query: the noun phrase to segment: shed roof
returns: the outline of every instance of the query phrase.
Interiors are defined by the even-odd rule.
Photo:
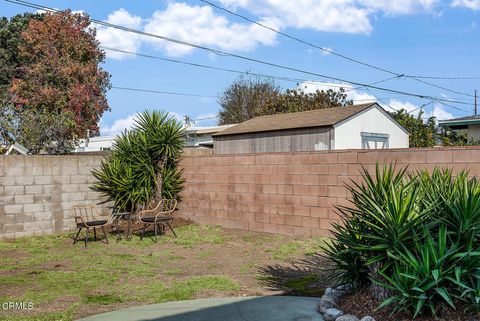
[[[211,136],[220,136],[247,133],[273,131],[277,130],[301,128],[317,127],[332,126],[357,114],[377,104],[375,103],[369,103],[365,104],[361,104],[344,107],[338,107],[321,109],[309,111],[288,113],[256,117],[219,132]]]

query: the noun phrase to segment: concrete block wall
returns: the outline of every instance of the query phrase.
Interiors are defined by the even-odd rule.
[[[431,170],[436,166],[453,168],[455,172],[465,169],[469,170],[471,175],[480,176],[480,147],[451,148],[328,151],[320,152],[225,155],[213,155],[208,151],[186,153],[180,164],[183,168],[186,187],[177,214],[202,224],[210,224],[246,230],[307,236],[328,236],[331,223],[339,221],[333,206],[348,204],[348,193],[344,185],[352,180],[360,181],[359,169],[363,166],[373,172],[376,163],[395,162],[400,166],[409,166],[410,170],[423,169]],[[91,170],[100,166],[103,155],[39,156],[0,156],[0,238],[15,238],[23,236],[58,233],[75,228],[72,209],[74,205],[97,204],[101,201],[100,195],[89,188],[94,181]],[[108,212],[106,204],[99,210]]]
[[[431,171],[435,166],[452,168],[456,172],[465,169],[470,171],[471,175],[480,175],[480,147],[460,147],[455,148],[368,150],[355,150],[293,153],[189,156],[185,157],[181,163],[186,181],[186,188],[183,193],[183,200],[179,206],[181,215],[202,224],[211,224],[246,230],[307,236],[328,236],[331,223],[340,221],[334,209],[335,205],[348,205],[348,195],[345,185],[352,180],[361,181],[360,171],[362,164],[368,171],[374,171],[376,162],[385,163],[396,162],[398,166],[409,166],[410,170],[426,169]]]
[[[58,156],[38,156],[34,155],[20,156],[0,156],[0,238],[15,238],[33,235],[58,233],[75,228],[72,207],[76,205],[96,204],[101,200],[100,195],[88,188],[95,179],[91,174],[92,169],[100,166],[103,156],[90,155]],[[99,207],[101,211],[105,210],[105,206]]]

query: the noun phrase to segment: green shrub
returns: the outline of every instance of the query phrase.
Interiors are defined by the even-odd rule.
[[[116,138],[112,152],[102,163],[101,167],[92,172],[97,180],[93,185],[92,189],[100,192],[107,197],[106,203],[111,200],[120,211],[134,211],[139,207],[145,207],[153,198],[174,198],[179,199],[179,194],[183,187],[182,171],[177,169],[177,163],[183,148],[184,142],[182,125],[173,118],[168,116],[168,113],[155,111],[151,112],[146,111],[137,115],[133,130],[122,134]]]
[[[434,169],[430,175],[427,171],[407,173],[406,168],[397,170],[393,165],[377,166],[374,176],[362,169],[363,183],[359,184],[353,182],[347,187],[352,195],[352,205],[336,208],[342,223],[333,225],[334,240],[324,246],[324,254],[331,263],[332,278],[338,283],[348,283],[358,288],[368,287],[373,296],[384,301],[381,306],[392,305],[393,312],[406,311],[415,316],[422,314],[435,314],[442,307],[455,308],[456,302],[463,301],[478,310],[480,305],[480,185],[476,177],[470,178],[465,170],[454,176],[450,169]]]

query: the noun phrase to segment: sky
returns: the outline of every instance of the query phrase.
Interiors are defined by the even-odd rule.
[[[113,86],[155,91],[193,94],[198,96],[173,95],[113,88],[107,93],[111,110],[103,115],[100,125],[102,135],[115,133],[131,126],[136,113],[148,109],[164,110],[181,120],[186,115],[197,120],[195,126],[208,126],[216,124],[215,116],[219,109],[217,96],[238,77],[238,73],[208,69],[157,59],[163,58],[290,79],[276,80],[283,89],[301,88],[305,91],[344,87],[355,103],[377,101],[387,110],[406,109],[416,115],[423,106],[426,115],[444,119],[473,115],[474,89],[480,89],[480,68],[478,64],[480,49],[480,0],[216,0],[209,0],[214,4],[284,33],[315,45],[314,47],[301,43],[198,0],[185,1],[145,0],[140,1],[104,0],[63,1],[35,0],[31,2],[54,8],[85,12],[95,19],[216,50],[307,71],[307,74],[275,67],[166,41],[93,24],[97,29],[97,37],[102,47],[117,49],[141,55],[128,54],[107,50],[107,57],[102,67],[110,73]],[[376,86],[445,100],[443,104],[437,100],[415,97],[363,87],[328,78],[322,78],[318,74],[365,85],[379,82]],[[24,12],[37,10],[1,0],[0,15],[9,17]],[[392,74],[339,57],[340,55],[402,75],[433,77],[474,78],[479,79],[442,79],[398,77],[388,80]]]

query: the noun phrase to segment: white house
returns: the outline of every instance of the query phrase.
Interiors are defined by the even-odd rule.
[[[185,147],[190,148],[213,148],[213,141],[212,134],[216,133],[235,125],[224,125],[222,126],[200,127],[189,127],[185,129],[185,140],[186,144]],[[112,150],[116,135],[109,136],[104,136],[92,137],[87,140],[82,138],[79,145],[75,150],[75,152],[90,152],[107,151]]]
[[[80,140],[79,146],[75,150],[74,152],[89,152],[108,151],[112,149],[116,136],[117,135],[111,135],[107,136],[92,137],[88,139],[84,139]]]
[[[191,127],[186,129],[186,147],[202,147],[213,148],[213,139],[212,135],[221,131],[229,128],[235,125],[220,125],[222,126],[198,127]]]
[[[356,149],[409,148],[409,134],[392,116],[376,103],[365,104],[323,109],[301,112],[281,114],[257,117],[212,135],[214,139],[214,152],[217,154],[306,151]]]
[[[480,115],[472,115],[474,116],[469,116],[458,118],[447,120],[443,120],[439,121],[439,126],[445,127],[454,130],[466,130],[467,134],[467,138],[469,142],[472,141],[476,141],[480,140]]]

